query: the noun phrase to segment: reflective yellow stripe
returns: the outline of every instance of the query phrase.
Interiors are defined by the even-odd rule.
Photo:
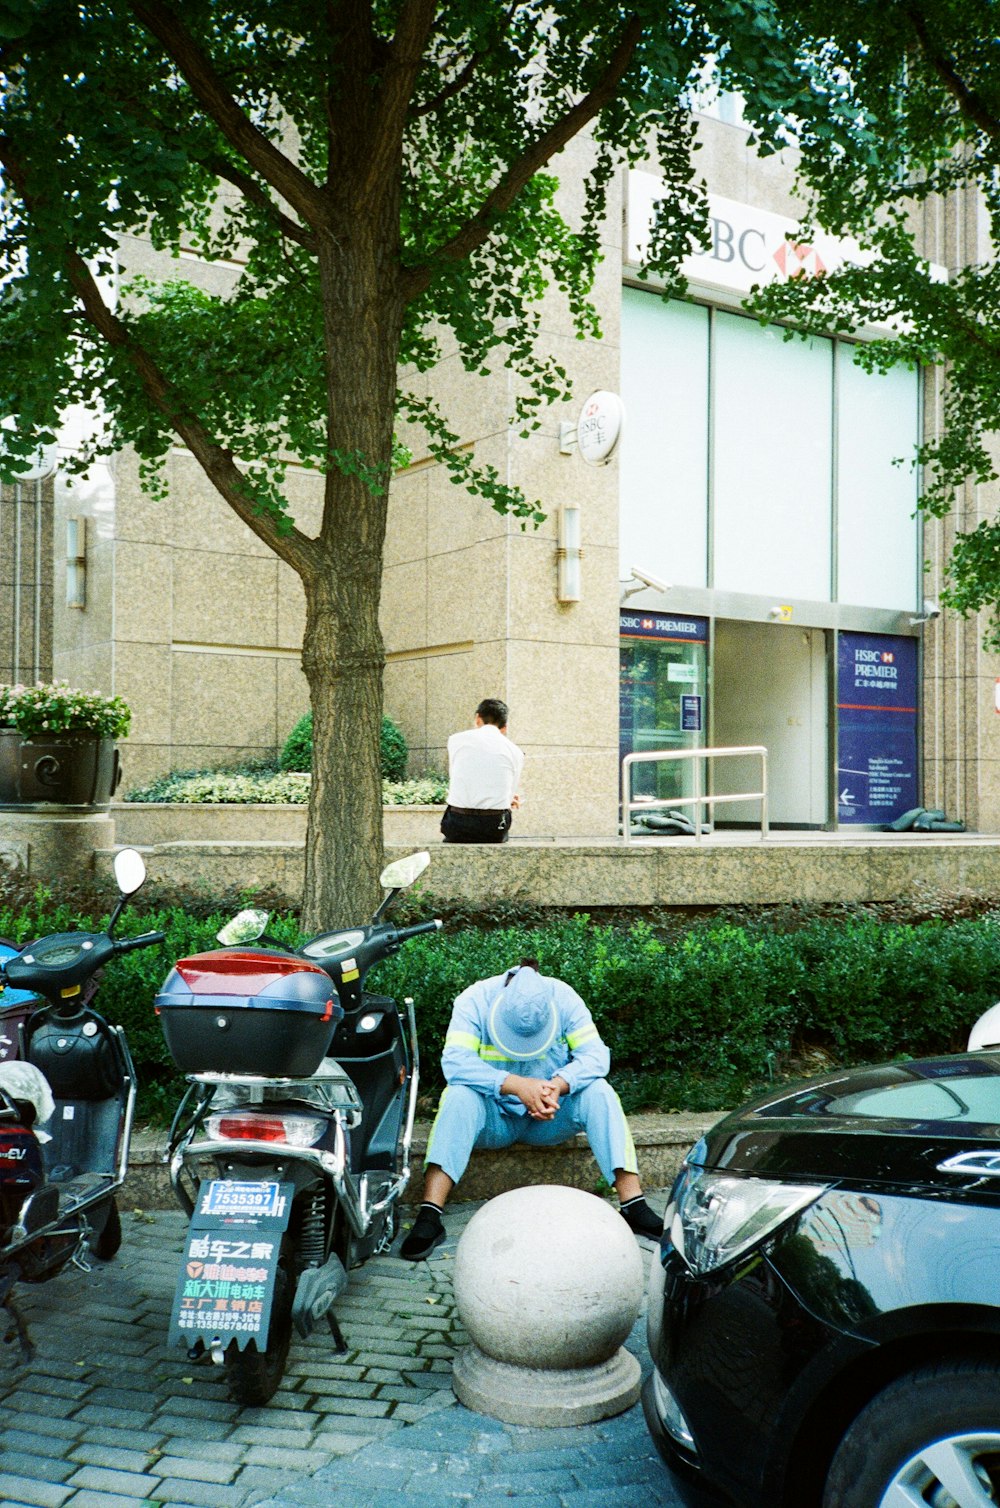
[[[445,1047],[455,1046],[465,1048],[477,1053],[481,1050],[482,1044],[480,1039],[471,1034],[462,1032],[449,1032],[445,1040]]]
[[[432,1148],[436,1131],[442,1108],[449,1091],[448,1086],[446,1086],[441,1095],[434,1121],[431,1127],[425,1152],[424,1166],[426,1167],[432,1160]]]
[[[567,1044],[571,1051],[577,1049],[586,1042],[598,1037],[598,1032],[596,1026],[592,1025],[574,1034],[567,1034],[566,1039]]]
[[[479,1055],[481,1059],[491,1062],[505,1063],[516,1061],[496,1048],[484,1044],[479,1047]]]
[[[631,1129],[627,1118],[624,1113],[619,1096],[612,1091],[625,1127],[625,1156],[624,1171],[635,1174],[639,1173],[637,1156]]]

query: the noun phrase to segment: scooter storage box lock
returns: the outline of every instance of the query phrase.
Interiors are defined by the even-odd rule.
[[[297,1077],[313,1075],[321,1064],[343,1014],[327,972],[300,958],[244,949],[225,949],[181,959],[174,967],[154,1001],[169,1052],[180,1071]]]

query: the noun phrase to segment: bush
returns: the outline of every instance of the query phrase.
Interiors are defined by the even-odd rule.
[[[453,1000],[465,987],[531,955],[544,971],[563,978],[585,998],[612,1053],[611,1079],[628,1109],[724,1110],[775,1080],[801,1076],[804,1063],[826,1067],[962,1049],[971,1024],[997,997],[1000,978],[1000,917],[995,913],[953,922],[879,923],[864,914],[809,922],[784,933],[762,922],[702,921],[666,940],[641,921],[626,925],[596,924],[584,914],[535,925],[472,926],[458,922],[441,936],[416,938],[370,973],[368,987],[395,996],[414,995],[420,1032],[422,1081],[428,1110],[441,1086],[439,1060]],[[194,891],[190,899],[125,908],[118,930],[121,937],[156,928],[167,933],[164,945],[123,955],[107,969],[96,1003],[109,1019],[125,1027],[137,1065],[142,1117],[156,1116],[176,1102],[182,1087],[165,1049],[152,1001],[176,958],[211,948],[227,913],[213,909]],[[0,884],[0,933],[22,943],[54,930],[101,929],[108,922],[91,895],[55,904],[49,892]],[[267,930],[292,946],[299,940],[296,919],[275,915]],[[234,910],[260,897],[226,897]],[[427,906],[428,895],[410,897],[413,910]]]
[[[126,799],[132,802],[198,804],[207,803],[246,804],[252,803],[305,805],[308,801],[311,783],[311,775],[294,771],[242,770],[214,770],[177,772],[161,777],[147,786],[131,790]],[[382,781],[383,804],[403,806],[442,804],[446,799],[447,777],[430,773],[407,781]]]
[[[399,782],[405,780],[408,756],[408,747],[403,733],[387,716],[383,716],[381,725],[380,746],[381,772],[384,780]],[[303,715],[290,733],[279,758],[280,769],[286,771],[310,772],[312,765],[312,711]]]

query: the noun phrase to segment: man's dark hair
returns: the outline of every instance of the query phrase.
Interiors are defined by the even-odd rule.
[[[507,704],[498,699],[489,698],[482,700],[476,710],[476,714],[485,724],[492,724],[500,728],[506,727],[508,721],[509,711]]]

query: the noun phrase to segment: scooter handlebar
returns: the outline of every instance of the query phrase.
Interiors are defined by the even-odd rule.
[[[442,926],[442,921],[436,918],[430,921],[417,924],[410,927],[399,929],[396,933],[396,941],[400,943],[416,936],[438,931]]]
[[[116,953],[122,953],[154,945],[165,940],[166,934],[160,931],[153,931],[132,938],[116,939],[114,944]]]

